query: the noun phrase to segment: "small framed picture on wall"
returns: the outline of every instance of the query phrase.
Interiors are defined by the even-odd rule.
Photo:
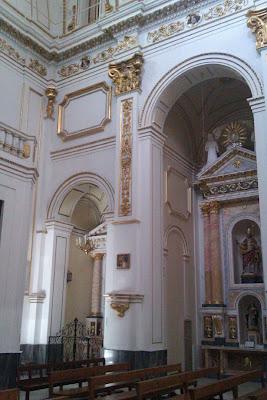
[[[130,254],[118,254],[117,257],[117,269],[129,269],[130,267]]]

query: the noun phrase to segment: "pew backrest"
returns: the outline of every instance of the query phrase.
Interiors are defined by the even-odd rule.
[[[175,389],[179,387],[187,391],[187,387],[195,381],[200,378],[205,377],[211,374],[219,375],[219,368],[215,367],[210,368],[206,368],[193,371],[189,371],[180,373],[173,375],[148,380],[140,382],[137,382],[136,386],[138,399],[140,400],[149,396],[155,393],[160,394],[161,392],[170,391]]]
[[[50,366],[47,364],[30,364],[32,365],[22,366],[18,367],[17,372],[17,382],[19,383],[24,381],[27,380],[47,378],[48,374],[50,370]]]
[[[166,374],[167,373],[179,373],[181,370],[181,363],[177,364],[153,367],[142,369],[133,370],[124,372],[120,372],[112,375],[104,375],[94,376],[89,379],[90,397],[93,398],[95,394],[96,389],[107,384],[122,382],[135,382],[140,380],[147,379],[157,376]]]
[[[259,370],[255,370],[248,372],[243,373],[227,378],[223,379],[215,383],[210,384],[206,385],[196,388],[189,389],[190,399],[195,400],[203,400],[210,397],[229,391],[239,388],[237,387],[242,384],[250,381],[256,379],[264,379],[264,373]],[[236,391],[236,397],[237,395],[237,389]]]
[[[105,364],[105,358],[91,358],[93,359],[88,359],[73,361],[69,361],[60,363],[56,363],[51,366],[51,370],[59,370],[72,369],[86,367],[100,366],[104,366]]]

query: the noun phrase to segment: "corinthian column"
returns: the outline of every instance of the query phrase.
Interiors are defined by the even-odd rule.
[[[98,253],[93,255],[94,260],[93,271],[92,287],[91,308],[91,312],[90,316],[93,317],[97,317],[102,316],[101,308],[102,276],[102,266],[103,254]]]
[[[204,259],[205,267],[205,304],[211,304],[212,300],[211,287],[211,273],[210,252],[210,224],[209,219],[210,217],[209,212],[210,214],[210,209],[209,204],[206,203],[201,205],[201,209],[203,217],[204,231],[204,255],[205,261]]]
[[[212,304],[223,304],[222,282],[221,263],[221,251],[220,234],[219,213],[220,207],[220,203],[216,201],[210,203],[210,223],[209,230],[210,254],[211,276],[211,284]]]

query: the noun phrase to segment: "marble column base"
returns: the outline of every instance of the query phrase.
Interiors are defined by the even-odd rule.
[[[150,352],[144,351],[136,351],[116,350],[104,349],[104,357],[106,358],[106,362],[121,363],[126,362],[130,364],[131,369],[145,368],[159,365],[163,365],[167,364],[167,350],[163,350]]]
[[[17,368],[19,364],[20,354],[21,353],[0,353],[0,389],[4,389],[17,387],[16,386],[16,378]]]
[[[21,352],[22,350],[20,361],[22,363],[30,363],[28,362],[34,363],[38,363],[42,364],[47,362],[48,345],[44,344],[35,344],[37,345],[29,344],[23,344],[20,346]]]

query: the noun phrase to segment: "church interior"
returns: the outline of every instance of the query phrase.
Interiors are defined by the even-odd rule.
[[[179,400],[267,400],[267,110],[267,3],[263,0],[0,0],[0,400],[28,400],[82,398],[112,400],[174,399]]]

